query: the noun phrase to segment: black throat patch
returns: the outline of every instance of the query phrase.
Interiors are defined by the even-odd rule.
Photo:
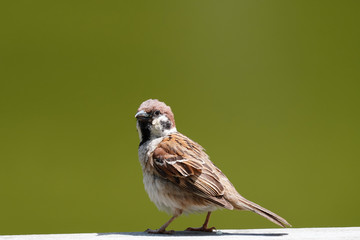
[[[150,122],[146,121],[139,121],[139,125],[141,133],[142,138],[139,145],[140,146],[149,140],[150,140],[150,131],[149,126],[150,128]]]

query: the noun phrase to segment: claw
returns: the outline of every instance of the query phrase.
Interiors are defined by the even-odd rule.
[[[145,232],[152,234],[174,234],[175,232],[174,230],[166,231],[166,229],[171,222],[178,216],[181,214],[181,210],[180,213],[177,215],[175,215],[168,221],[162,226],[158,229],[157,230],[147,229]]]
[[[214,232],[212,231],[217,229],[214,227],[209,228],[205,228],[203,225],[202,227],[196,228],[194,228],[190,227],[185,230],[186,231],[195,231],[210,232]]]

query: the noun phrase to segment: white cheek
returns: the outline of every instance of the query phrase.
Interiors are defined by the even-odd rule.
[[[157,132],[162,131],[162,125],[161,123],[162,121],[165,122],[170,120],[165,116],[163,115],[161,116],[160,117],[153,120],[152,123],[153,129]]]
[[[152,126],[154,130],[158,131],[161,130],[161,125],[159,119],[154,119],[152,122]]]
[[[161,122],[166,122],[170,120],[164,115],[161,116],[157,118],[152,121],[152,124],[150,129],[151,131],[152,138],[156,137],[163,136],[167,135],[173,132],[176,132],[176,128],[175,127],[168,130],[163,129]]]

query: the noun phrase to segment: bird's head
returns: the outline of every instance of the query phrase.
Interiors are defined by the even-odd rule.
[[[140,141],[140,145],[148,140],[156,138],[165,136],[171,133],[176,131],[174,116],[171,110],[171,108],[164,103],[157,100],[150,99],[143,102],[140,106],[135,116],[137,120],[137,128],[139,135]]]

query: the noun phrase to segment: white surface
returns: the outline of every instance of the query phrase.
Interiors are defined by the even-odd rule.
[[[28,235],[0,235],[0,240],[78,240],[117,240],[130,239],[132,240],[143,239],[147,240],[158,239],[164,240],[169,239],[183,240],[198,239],[206,240],[211,239],[231,239],[254,240],[299,240],[314,239],[318,240],[322,239],[327,240],[348,240],[356,239],[360,240],[360,227],[349,227],[347,228],[289,228],[283,229],[279,228],[275,229],[262,229],[240,230],[218,230],[217,232],[211,233],[184,232],[180,231],[172,235],[157,235],[140,232],[103,233],[64,234],[50,234]]]

